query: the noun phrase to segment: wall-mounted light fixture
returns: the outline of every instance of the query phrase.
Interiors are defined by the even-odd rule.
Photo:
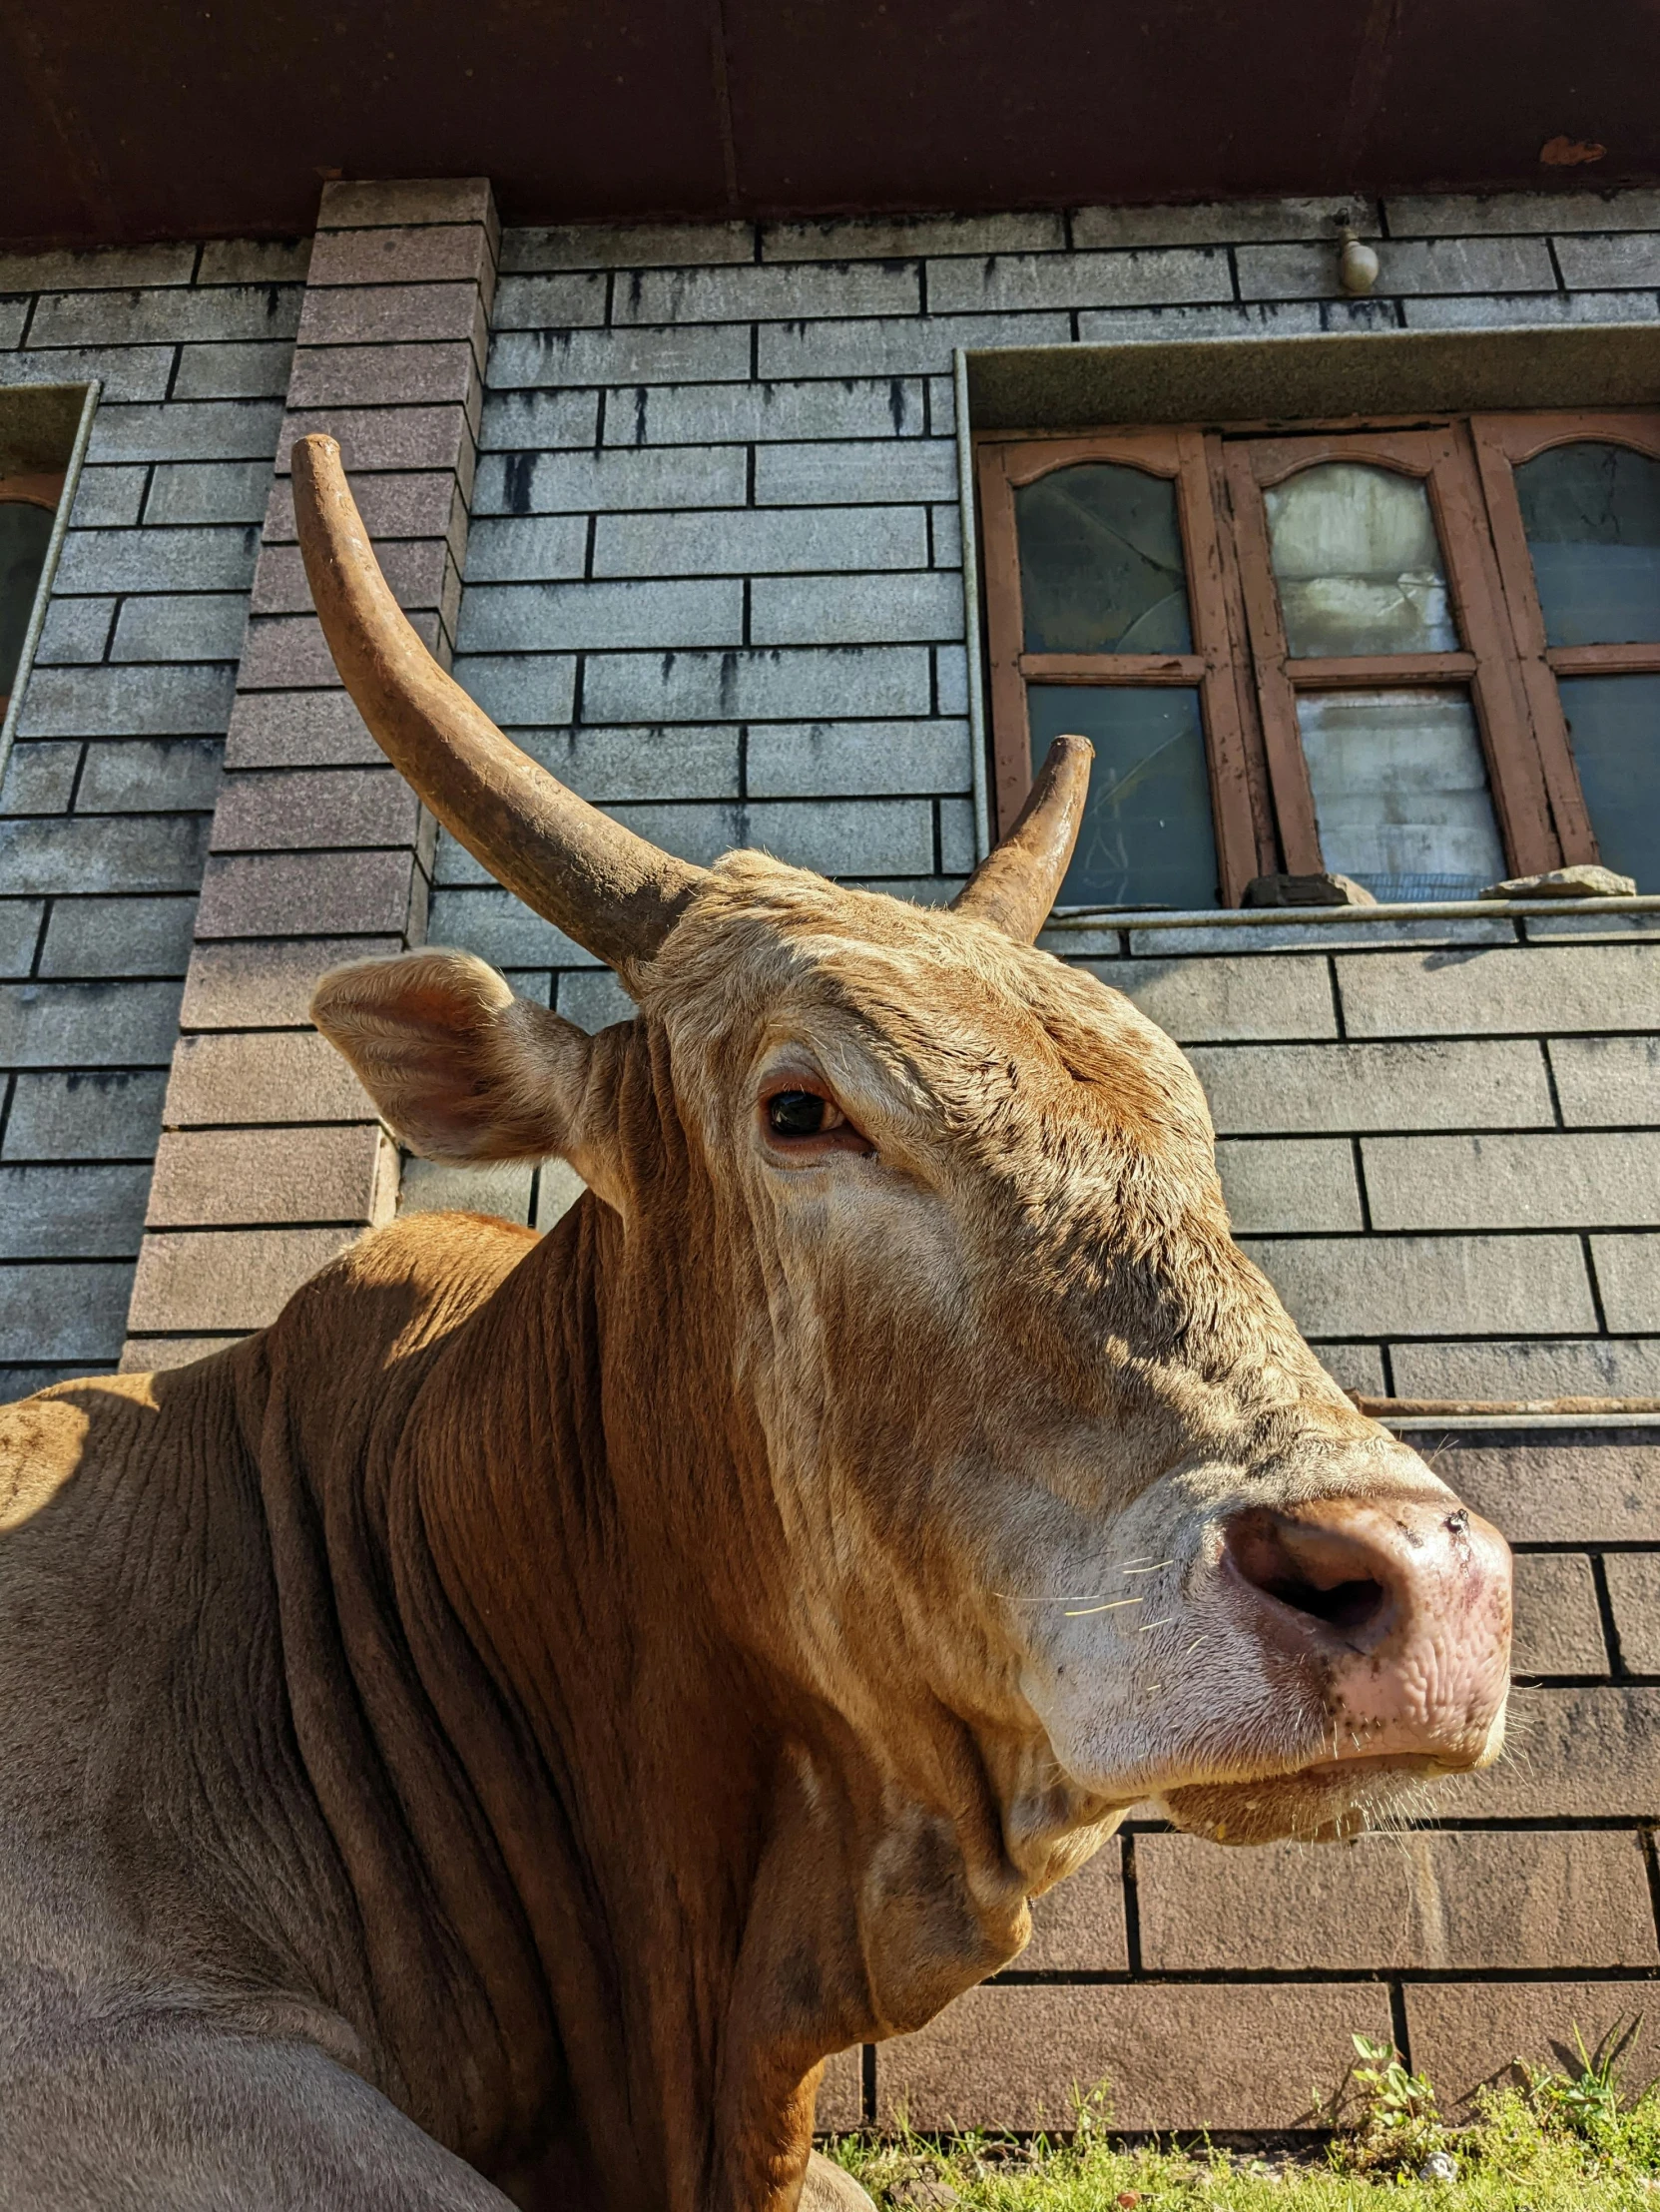
[[[1372,292],[1380,273],[1379,256],[1373,248],[1362,241],[1355,230],[1347,221],[1343,221],[1340,230],[1339,279],[1344,292],[1351,296],[1364,296]]]

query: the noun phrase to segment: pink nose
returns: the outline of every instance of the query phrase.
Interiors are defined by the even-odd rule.
[[[1448,1768],[1473,1766],[1492,1753],[1508,1685],[1511,1574],[1509,1548],[1491,1524],[1445,1500],[1406,1498],[1374,1502],[1336,1496],[1281,1510],[1254,1507],[1234,1517],[1224,1533],[1224,1565],[1260,1639],[1323,1696],[1332,1726],[1334,1759],[1417,1754]]]

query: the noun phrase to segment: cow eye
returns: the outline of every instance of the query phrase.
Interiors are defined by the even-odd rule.
[[[802,1138],[820,1135],[840,1118],[824,1096],[803,1090],[785,1090],[774,1095],[768,1102],[767,1111],[769,1128],[775,1135],[785,1138]]]

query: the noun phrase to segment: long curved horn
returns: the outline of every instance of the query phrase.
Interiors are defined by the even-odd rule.
[[[1081,827],[1094,748],[1085,737],[1068,734],[1055,738],[1012,829],[979,864],[952,904],[954,909],[990,923],[1018,942],[1032,943],[1044,925],[1067,870]]]
[[[705,871],[661,851],[572,793],[510,741],[431,657],[391,596],[347,484],[335,440],[313,433],[295,441],[291,461],[297,532],[310,589],[335,666],[372,736],[436,817],[503,885],[599,958],[613,965],[648,962],[674,924]]]

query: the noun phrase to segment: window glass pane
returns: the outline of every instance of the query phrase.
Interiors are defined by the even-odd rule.
[[[1327,869],[1353,877],[1383,901],[1470,897],[1506,874],[1474,716],[1464,691],[1403,689],[1299,694],[1299,726],[1313,790],[1323,856]]]
[[[1033,685],[1028,692],[1034,767],[1041,762],[1054,737],[1072,731],[1088,737],[1095,748],[1086,812],[1075,854],[1057,903],[1198,908],[1218,904],[1217,867],[1199,694],[1191,689],[1092,688]]]
[[[1290,654],[1295,657],[1335,657],[1391,653],[1456,651],[1459,644],[1425,485],[1419,480],[1378,467],[1344,461],[1312,466],[1264,493],[1271,547]]]
[[[53,514],[48,508],[21,501],[0,501],[0,700],[8,695],[13,685],[53,525]]]
[[[1583,795],[1603,864],[1636,880],[1640,892],[1660,890],[1660,675],[1624,674],[1614,676],[1560,679],[1559,688]]]
[[[1087,463],[1056,471],[1015,492],[1026,651],[1063,653],[1190,653],[1192,643],[1175,483],[1123,464]]]
[[[1515,469],[1515,482],[1550,647],[1660,640],[1660,461],[1616,445],[1587,441],[1548,449]]]

